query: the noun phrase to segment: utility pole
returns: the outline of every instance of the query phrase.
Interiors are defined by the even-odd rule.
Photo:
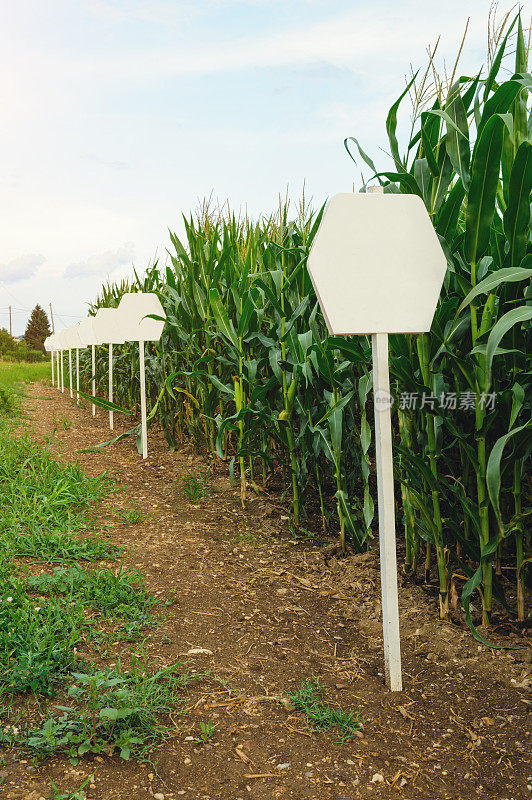
[[[11,337],[12,335],[12,309],[10,304],[9,309],[9,333]]]
[[[53,316],[52,305],[51,303],[49,304],[50,310],[51,321],[52,327],[52,333],[55,334],[55,329]]]

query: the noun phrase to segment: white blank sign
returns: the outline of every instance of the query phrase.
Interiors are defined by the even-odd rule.
[[[126,293],[121,298],[118,309],[120,320],[120,329],[124,336],[124,341],[159,341],[165,322],[147,317],[151,313],[164,318],[164,311],[158,297],[155,293]]]
[[[97,312],[92,321],[94,333],[100,344],[123,344],[126,340],[122,333],[119,314],[117,309],[111,308],[100,308]]]
[[[86,317],[79,323],[78,332],[80,339],[84,347],[100,344],[95,332],[92,317]]]
[[[335,334],[420,333],[430,329],[446,269],[446,259],[422,200],[417,195],[368,193],[342,193],[334,196],[327,205],[308,260],[308,269],[330,333]]]

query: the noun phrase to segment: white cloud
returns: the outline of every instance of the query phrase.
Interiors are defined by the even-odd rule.
[[[36,274],[38,267],[45,263],[46,259],[42,255],[34,254],[24,254],[11,260],[6,264],[0,264],[0,279],[6,283],[15,283],[30,279]]]
[[[404,56],[406,41],[410,51],[419,59],[426,46],[440,34],[448,41],[452,38],[459,44],[466,19],[462,0],[450,0],[436,12],[429,13],[424,0],[408,0],[390,9],[390,4],[377,2],[315,22],[298,24],[288,29],[262,34],[251,33],[237,37],[221,37],[216,41],[195,39],[193,47],[182,44],[178,47],[150,49],[104,55],[100,58],[81,58],[74,63],[80,73],[104,75],[110,79],[147,79],[167,76],[198,75],[272,67],[282,67],[325,63],[352,69],[367,68],[367,60],[389,66],[397,56]],[[470,25],[468,38],[478,44],[485,36],[487,13],[490,3],[485,0],[471,0],[466,11],[474,17]],[[151,7],[151,3],[139,5]]]
[[[131,263],[134,256],[135,249],[133,243],[129,242],[115,250],[108,250],[102,253],[93,255],[81,261],[69,265],[66,270],[65,277],[74,278],[85,276],[96,276],[103,277],[111,274],[120,268]]]

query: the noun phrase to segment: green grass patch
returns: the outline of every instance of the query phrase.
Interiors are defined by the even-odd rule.
[[[66,754],[74,764],[85,754],[104,754],[110,756],[117,752],[127,761],[131,756],[143,757],[175,729],[169,717],[181,713],[184,701],[183,691],[189,683],[202,677],[196,673],[184,672],[182,664],[178,663],[160,670],[153,674],[147,674],[146,665],[135,661],[131,670],[93,670],[72,675],[73,681],[67,692],[68,706],[55,706],[58,715],[50,716],[42,726],[32,728],[21,726],[15,736],[9,726],[0,733],[0,743],[10,746],[22,746],[31,756],[40,759],[56,754]]]
[[[69,568],[56,567],[51,574],[30,575],[27,582],[29,590],[41,594],[66,595],[70,601],[81,602],[86,606],[92,607],[102,612],[105,617],[118,617],[127,620],[150,623],[149,609],[158,602],[147,590],[144,578],[138,571],[126,571],[121,564],[118,570],[87,570],[77,565]]]
[[[2,497],[2,515],[0,519],[0,533],[18,531],[29,533],[42,529],[83,530],[92,527],[93,523],[86,513],[91,504],[100,501],[110,493],[112,484],[106,472],[94,477],[86,476],[78,463],[66,464],[56,461],[51,452],[34,441],[27,431],[17,431],[14,425],[4,421],[0,423],[0,493]]]
[[[363,726],[360,712],[350,712],[340,708],[327,705],[323,702],[324,688],[317,677],[303,682],[296,693],[286,695],[294,707],[300,709],[304,712],[310,728],[314,730],[325,730],[334,729],[338,741],[346,741],[353,737],[354,733]]]
[[[194,503],[207,497],[213,490],[210,484],[210,472],[208,468],[197,470],[187,470],[187,474],[180,482],[180,487],[182,492],[189,502]]]
[[[50,366],[48,362],[34,363],[19,363],[0,361],[0,416],[14,413],[19,409],[20,399],[23,393],[24,384],[36,381],[42,381],[49,382],[50,370]]]
[[[80,640],[85,623],[82,604],[67,602],[54,597],[42,603],[28,596],[25,581],[12,575],[12,565],[4,561],[2,568],[3,575],[0,581],[0,694],[30,692],[47,696],[53,696],[58,679],[73,669],[78,657],[74,649]]]
[[[20,532],[9,532],[0,536],[0,557],[12,557],[19,556],[32,557],[41,562],[46,563],[85,561],[113,561],[124,550],[97,536],[89,536],[83,539],[71,534],[58,531],[34,531],[31,535]]]

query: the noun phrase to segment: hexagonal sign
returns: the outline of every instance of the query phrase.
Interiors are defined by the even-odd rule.
[[[327,205],[308,258],[308,268],[330,334],[421,333],[430,329],[447,266],[445,256],[421,198],[415,195],[374,193],[343,193],[333,196]]]
[[[123,344],[126,340],[123,334],[118,309],[112,308],[99,308],[92,320],[93,330],[99,344]]]
[[[78,324],[78,333],[84,347],[100,344],[95,332],[93,322],[93,317],[86,317]]]
[[[155,341],[159,340],[163,330],[165,322],[160,320],[156,320],[148,316],[153,314],[164,318],[165,316],[163,308],[158,297],[155,293],[125,293],[121,298],[118,308],[121,330],[126,341]]]
[[[66,345],[67,349],[76,349],[80,348],[84,346],[80,338],[78,330],[78,324],[75,324],[64,330],[63,333],[63,341]]]

